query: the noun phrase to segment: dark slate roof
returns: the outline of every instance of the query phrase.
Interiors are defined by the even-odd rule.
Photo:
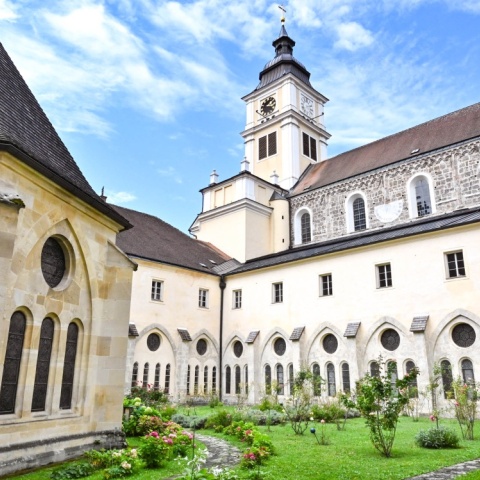
[[[57,133],[26,83],[0,42],[0,150],[7,151],[28,165],[119,223],[124,227],[129,227],[128,222],[101,200],[86,180],[73,158]]]
[[[177,328],[177,330],[179,334],[182,341],[192,341],[192,339],[187,329],[181,328]]]
[[[295,327],[289,339],[292,341],[299,341],[305,329],[304,325],[303,327]]]
[[[355,338],[358,332],[361,322],[350,322],[352,323],[348,323],[344,334],[344,337],[351,338]]]
[[[427,122],[344,153],[332,158],[313,165],[309,166],[292,190],[290,195],[297,195],[303,193],[306,188],[310,190],[328,185],[357,175],[419,155],[427,153],[471,139],[480,137],[480,102],[473,105]]]
[[[310,74],[302,63],[297,60],[293,55],[293,49],[295,42],[288,35],[284,26],[282,25],[279,36],[272,44],[275,49],[276,56],[265,65],[259,76],[260,82],[255,90],[262,88],[287,74],[291,73],[307,85],[311,86],[310,81]]]
[[[179,230],[155,216],[122,207],[111,205],[118,213],[126,218],[134,226],[130,230],[124,231],[117,235],[117,246],[123,250],[127,255],[187,268],[212,274],[216,274],[215,270],[230,258],[211,244],[193,239]]]
[[[255,341],[257,337],[260,332],[260,330],[256,330],[250,332],[246,341],[247,344],[253,344]]]
[[[452,228],[463,225],[480,222],[480,208],[464,209],[447,214],[425,217],[404,224],[351,235],[302,247],[298,247],[287,251],[250,260],[228,274],[231,275],[305,259],[388,241],[420,234]]]
[[[128,337],[132,336],[136,337],[140,335],[139,334],[136,325],[132,323],[130,323],[129,326]]]
[[[414,317],[411,326],[410,331],[413,332],[424,332],[426,328],[427,322],[430,316],[426,315],[424,316],[420,316]]]

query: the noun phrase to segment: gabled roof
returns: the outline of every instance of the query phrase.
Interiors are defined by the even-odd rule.
[[[112,209],[97,195],[83,175],[78,166],[57,133],[26,83],[0,42],[0,150],[7,151],[43,175],[50,179],[119,223],[124,227],[129,227],[128,222]]]
[[[116,243],[127,255],[157,262],[169,264],[216,275],[215,268],[231,258],[217,249],[211,244],[194,239],[185,234],[171,225],[152,215],[117,206],[111,205],[118,213],[127,219],[134,227],[118,234]]]
[[[309,166],[292,190],[290,196],[301,194],[307,189],[310,191],[390,164],[456,144],[480,136],[480,102],[473,105],[427,122],[344,153],[332,158],[313,165]]]

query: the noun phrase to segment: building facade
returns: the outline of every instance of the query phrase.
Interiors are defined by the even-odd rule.
[[[132,276],[135,265],[115,244],[117,232],[131,226],[124,218],[106,204],[90,187],[5,51],[0,44],[0,475],[74,457],[97,444],[107,447],[123,445],[121,430],[123,390]]]
[[[353,389],[356,381],[366,373],[376,374],[379,357],[396,363],[399,378],[416,366],[420,371],[416,387],[425,392],[436,365],[442,366],[442,403],[455,377],[470,382],[480,377],[480,312],[477,299],[480,283],[480,103],[329,159],[326,155],[327,132],[323,120],[326,97],[312,87],[308,70],[293,56],[294,43],[283,26],[274,44],[275,56],[261,71],[258,87],[246,97],[245,155],[238,175],[220,182],[214,170],[208,186],[201,190],[203,209],[190,227],[196,242],[213,244],[230,257],[202,274],[212,280],[218,301],[207,322],[196,310],[196,283],[184,299],[184,286],[189,266],[174,262],[182,271],[166,278],[171,269],[159,258],[145,270],[141,292],[134,287],[131,317],[139,331],[130,363],[137,368],[136,382],[145,370],[145,342],[155,327],[171,338],[168,348],[168,362],[177,372],[174,391],[170,380],[168,394],[179,400],[188,395],[220,394],[224,402],[259,401],[273,383],[282,397],[288,396],[295,372],[304,365],[323,378],[325,384],[318,394],[325,397]],[[165,296],[163,311],[153,324],[147,310],[149,282],[165,277],[165,291],[182,292],[176,305]],[[147,363],[163,363],[162,348]],[[162,381],[155,385],[151,373],[141,381],[164,389]],[[177,331],[180,326],[189,333],[184,337]],[[127,252],[130,256],[138,247],[132,244]],[[127,215],[136,231],[137,223]]]

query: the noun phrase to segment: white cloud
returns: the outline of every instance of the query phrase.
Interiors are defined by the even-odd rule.
[[[160,176],[173,179],[177,184],[181,184],[184,182],[183,181],[180,175],[176,170],[174,167],[170,166],[164,169],[157,169],[157,172]]]
[[[113,191],[109,190],[105,190],[105,196],[106,196],[109,203],[118,204],[122,204],[126,203],[131,202],[137,199],[137,197],[133,194],[129,192],[118,191],[118,192]]]
[[[16,11],[17,10],[15,6],[8,0],[0,0],[0,21],[4,20],[7,21],[13,21],[17,19],[18,15]]]
[[[335,47],[345,49],[350,51],[354,51],[372,44],[374,40],[373,35],[367,30],[359,24],[355,22],[340,23],[336,28],[339,39],[334,43]]]

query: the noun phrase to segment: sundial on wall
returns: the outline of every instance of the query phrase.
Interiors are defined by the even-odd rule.
[[[388,223],[393,221],[397,219],[400,215],[402,211],[403,207],[403,200],[399,200],[385,204],[379,205],[374,208],[374,214],[378,220],[384,223]]]

